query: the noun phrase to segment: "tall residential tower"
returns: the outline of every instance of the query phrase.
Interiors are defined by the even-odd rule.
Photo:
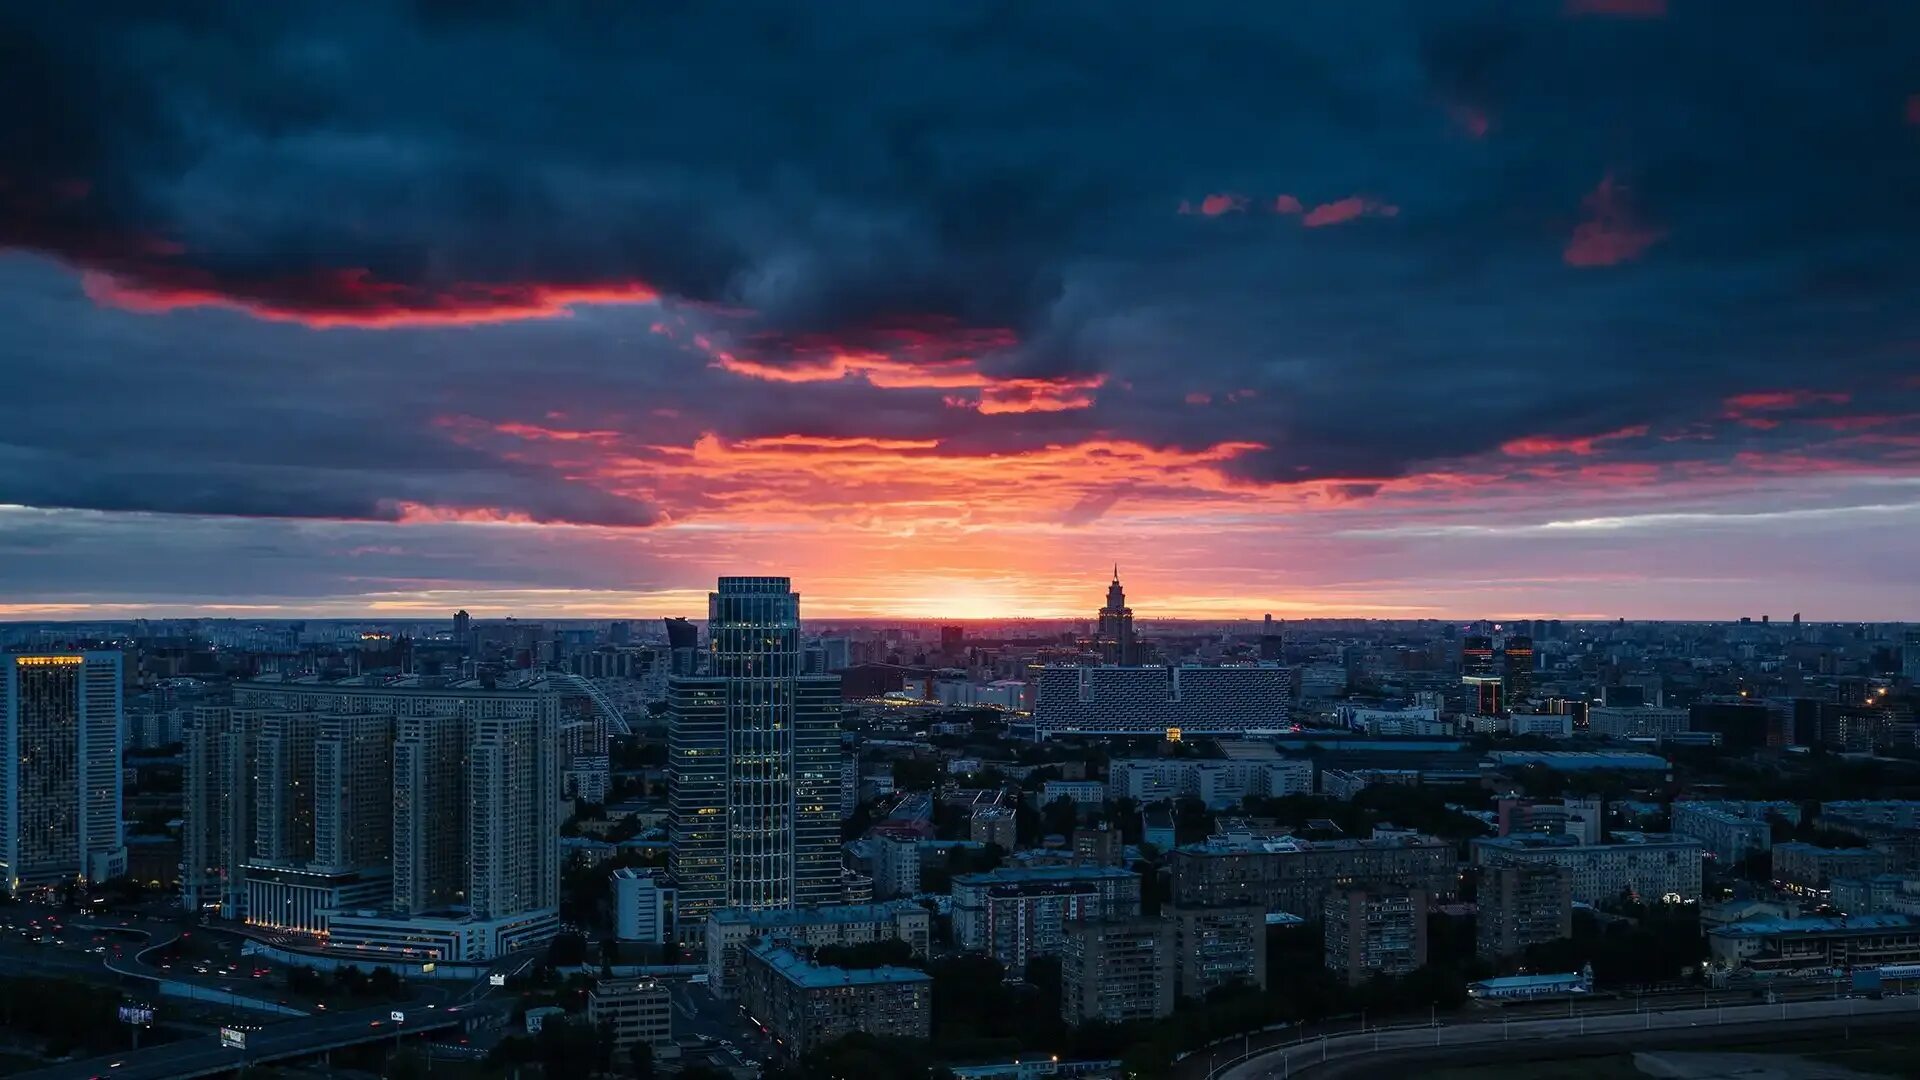
[[[76,880],[99,881],[125,873],[126,858],[121,817],[122,657],[116,651],[51,655],[9,655],[0,659],[0,807],[0,890],[9,893]]]
[[[836,902],[840,892],[838,800],[840,746],[838,676],[802,675],[798,598],[785,577],[723,577],[710,597],[708,675],[675,677],[669,684],[669,761],[672,873],[678,890],[679,924],[687,934],[701,934],[711,911],[722,907],[777,908]]]

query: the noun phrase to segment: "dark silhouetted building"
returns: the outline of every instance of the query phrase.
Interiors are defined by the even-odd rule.
[[[1548,865],[1513,865],[1486,867],[1477,891],[1476,948],[1480,957],[1495,959],[1519,954],[1528,947],[1572,936],[1571,877],[1561,868]]]
[[[1526,700],[1530,696],[1533,686],[1534,652],[1532,639],[1524,636],[1510,636],[1504,640],[1504,654],[1505,696],[1509,704]]]
[[[686,618],[668,618],[664,620],[670,654],[670,673],[674,675],[691,676],[698,672],[698,629]]]
[[[1110,664],[1130,665],[1138,661],[1138,651],[1133,626],[1133,612],[1126,604],[1124,591],[1119,580],[1116,565],[1113,579],[1109,587],[1106,604],[1098,613],[1098,645],[1103,661]]]
[[[1707,701],[1693,704],[1690,709],[1689,729],[1696,732],[1712,732],[1721,735],[1720,745],[1731,750],[1753,750],[1769,745],[1769,708],[1762,703],[1749,701]]]
[[[1359,985],[1379,975],[1406,975],[1426,965],[1428,896],[1423,890],[1392,885],[1343,887],[1328,894],[1325,912],[1325,959],[1327,968],[1344,976],[1350,985]]]

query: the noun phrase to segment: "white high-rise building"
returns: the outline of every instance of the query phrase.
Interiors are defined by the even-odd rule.
[[[0,888],[10,893],[77,880],[100,881],[125,873],[126,863],[122,818],[121,754],[124,731],[121,654],[115,652],[0,656],[0,679],[5,680],[0,715]]]
[[[684,934],[700,934],[711,911],[724,907],[763,908],[837,902],[840,892],[839,825],[840,765],[838,676],[802,675],[798,599],[785,577],[723,577],[710,597],[708,676],[674,678],[669,687],[669,753],[671,868],[678,891],[678,924]]]

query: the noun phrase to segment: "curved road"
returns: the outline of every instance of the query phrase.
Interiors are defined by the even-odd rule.
[[[1854,1020],[1881,1024],[1907,1014],[1920,1021],[1920,997],[1873,1000],[1851,998],[1634,1012],[1597,1013],[1568,1018],[1489,1021],[1375,1029],[1306,1040],[1254,1052],[1250,1057],[1223,1064],[1210,1074],[1214,1080],[1268,1080],[1333,1065],[1360,1067],[1377,1054],[1381,1068],[1394,1058],[1425,1050],[1469,1050],[1477,1045],[1495,1050],[1502,1043],[1600,1036],[1630,1037],[1642,1032],[1682,1033],[1722,1027],[1776,1028],[1783,1024],[1841,1027]]]

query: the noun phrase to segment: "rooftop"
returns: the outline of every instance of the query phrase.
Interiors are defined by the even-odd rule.
[[[1317,850],[1355,850],[1393,848],[1448,846],[1446,842],[1434,837],[1416,834],[1411,836],[1394,836],[1362,839],[1306,840],[1295,837],[1278,837],[1267,839],[1243,836],[1211,836],[1200,842],[1180,846],[1177,850],[1184,853],[1207,855],[1251,854]]]
[[[954,879],[955,884],[964,883],[978,885],[986,885],[1037,882],[1120,879],[1139,877],[1133,871],[1117,867],[1095,866],[1059,866],[1026,868],[1002,867],[990,871],[960,875]]]
[[[1520,766],[1535,764],[1558,770],[1615,769],[1635,771],[1663,771],[1670,767],[1668,761],[1659,755],[1633,752],[1558,751],[1491,751],[1486,756],[1486,760],[1496,766]]]
[[[1753,919],[1708,929],[1707,934],[1724,937],[1749,937],[1797,934],[1858,933],[1883,930],[1920,929],[1920,917],[1905,914],[1886,913],[1827,917],[1810,917],[1783,919]]]
[[[880,903],[857,905],[829,905],[775,909],[761,909],[725,908],[713,911],[709,917],[712,922],[724,924],[742,924],[754,927],[771,928],[822,924],[890,921],[903,912],[924,912],[924,908],[910,901],[895,900]]]
[[[750,949],[750,953],[794,985],[806,988],[830,988],[834,987],[924,983],[931,984],[933,978],[922,970],[898,967],[881,967],[866,969],[853,969],[818,965],[776,941],[762,941]]]
[[[1584,977],[1580,972],[1569,973],[1534,975],[1521,975],[1493,978],[1477,981],[1471,985],[1491,989],[1512,989],[1532,987],[1549,987],[1584,983]]]

